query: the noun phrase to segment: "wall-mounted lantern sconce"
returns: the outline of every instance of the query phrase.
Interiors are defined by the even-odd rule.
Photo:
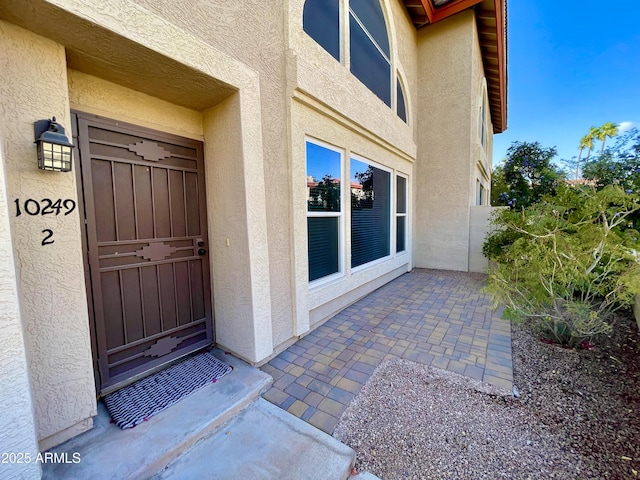
[[[45,170],[66,172],[72,170],[72,151],[74,146],[68,139],[65,134],[65,128],[56,122],[56,118],[53,116],[51,120],[39,120],[34,123],[35,141],[37,148],[38,168]]]

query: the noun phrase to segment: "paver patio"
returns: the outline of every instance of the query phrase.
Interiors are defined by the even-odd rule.
[[[373,292],[344,310],[265,364],[261,369],[274,377],[273,386],[262,395],[265,399],[331,435],[343,412],[382,361],[398,357],[458,373],[510,390],[513,386],[510,323],[501,318],[501,312],[492,310],[488,297],[480,291],[486,282],[486,275],[480,274],[421,269],[414,269]]]

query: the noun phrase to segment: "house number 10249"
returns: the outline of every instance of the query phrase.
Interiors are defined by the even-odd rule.
[[[73,212],[76,207],[76,202],[71,199],[58,199],[54,201],[48,198],[45,198],[39,201],[29,198],[23,202],[19,199],[15,199],[16,211],[16,216],[20,216],[23,212],[32,216],[59,215],[63,209],[64,211],[64,216],[68,215]]]
[[[16,217],[21,216],[23,212],[27,215],[34,216],[59,215],[62,211],[65,216],[73,212],[76,207],[76,202],[72,199],[60,199],[54,200],[46,198],[39,201],[30,198],[23,201],[19,199],[15,199],[16,213]],[[45,235],[41,242],[42,247],[54,243],[53,236],[53,231],[50,229],[45,229],[40,232]]]

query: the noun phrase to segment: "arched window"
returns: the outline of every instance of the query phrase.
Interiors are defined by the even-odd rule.
[[[320,45],[337,60],[340,61],[340,23],[339,0],[307,0],[304,5],[303,18],[303,29],[309,35]]]
[[[379,1],[375,0],[350,0],[349,5],[350,58],[351,72],[386,104],[391,107],[391,65],[389,41],[385,21]]]
[[[397,81],[397,103],[396,101],[397,115],[406,123],[408,123],[407,120],[406,106],[404,94],[399,78]]]

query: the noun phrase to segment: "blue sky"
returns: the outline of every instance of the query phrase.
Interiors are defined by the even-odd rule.
[[[618,124],[629,121],[640,127],[640,0],[625,0],[617,2],[563,0],[508,0],[508,92],[507,131],[494,137],[493,161],[496,166],[504,157],[507,149],[513,141],[538,141],[545,147],[557,146],[558,152],[555,162],[577,156],[580,139],[588,132],[591,126],[599,126],[608,121]]]

